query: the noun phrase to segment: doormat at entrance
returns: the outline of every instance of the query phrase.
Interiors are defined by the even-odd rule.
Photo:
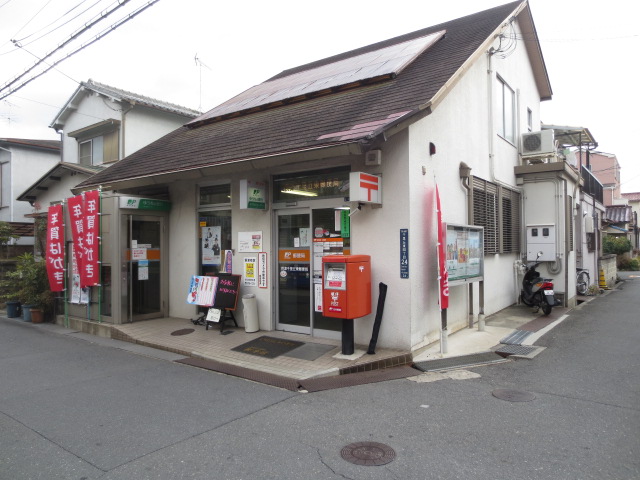
[[[296,348],[304,344],[304,342],[301,342],[285,339],[266,336],[262,336],[251,341],[233,348],[231,350],[249,354],[265,358],[275,358]]]

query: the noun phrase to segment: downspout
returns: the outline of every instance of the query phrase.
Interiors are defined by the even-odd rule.
[[[120,157],[116,160],[120,160],[125,158],[125,144],[126,136],[125,138],[126,126],[126,116],[134,107],[136,103],[129,103],[130,106],[122,111],[122,117],[121,115],[122,120],[121,125],[121,135],[122,139],[120,153]]]
[[[4,151],[8,152],[9,156],[10,157],[8,161],[1,164],[0,165],[0,183],[2,180],[2,172],[1,168],[4,163],[8,163],[11,169],[12,163],[11,165],[12,157],[12,151],[9,149],[5,149],[7,148],[0,147],[0,150],[4,150]],[[13,203],[15,202],[10,202],[10,214],[9,221],[13,221]],[[13,182],[10,181],[10,197],[8,198],[13,198],[13,192],[12,190],[13,186]],[[2,198],[0,198],[0,206],[2,206]]]

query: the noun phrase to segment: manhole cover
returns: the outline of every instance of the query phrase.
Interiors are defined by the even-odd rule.
[[[186,335],[191,333],[195,331],[194,329],[188,328],[186,329],[181,329],[171,332],[172,337],[173,336],[177,336]]]
[[[374,466],[383,465],[389,463],[395,459],[395,451],[387,445],[375,442],[356,442],[348,445],[342,448],[341,453],[342,458],[349,462],[357,465]]]
[[[506,389],[497,389],[492,392],[493,396],[500,399],[512,402],[528,402],[533,400],[537,397],[533,393],[529,392],[516,390]]]

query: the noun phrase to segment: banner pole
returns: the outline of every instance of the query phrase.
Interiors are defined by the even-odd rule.
[[[65,258],[64,263],[65,267],[64,276],[63,304],[64,312],[64,324],[65,328],[69,328],[68,303],[68,271],[69,273],[68,263],[69,259],[67,253],[66,230],[65,213],[67,209],[66,204],[66,199],[63,199],[61,203],[62,204],[63,232],[65,241],[64,250],[64,254]]]
[[[103,280],[102,257],[102,208],[101,204],[102,198],[102,188],[100,185],[98,188],[98,207],[99,229],[99,234],[98,239],[99,243],[98,264],[99,265],[98,272],[98,322],[101,323],[101,317],[102,288]]]

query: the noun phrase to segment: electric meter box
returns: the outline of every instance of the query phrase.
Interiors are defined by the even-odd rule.
[[[539,225],[527,225],[526,229],[527,241],[527,261],[556,261],[557,254],[556,247],[555,225],[551,224],[543,224]],[[542,253],[538,258],[538,252]]]
[[[353,319],[371,314],[371,268],[369,255],[330,255],[323,257],[323,281],[322,285],[323,301],[323,316],[345,319]]]

